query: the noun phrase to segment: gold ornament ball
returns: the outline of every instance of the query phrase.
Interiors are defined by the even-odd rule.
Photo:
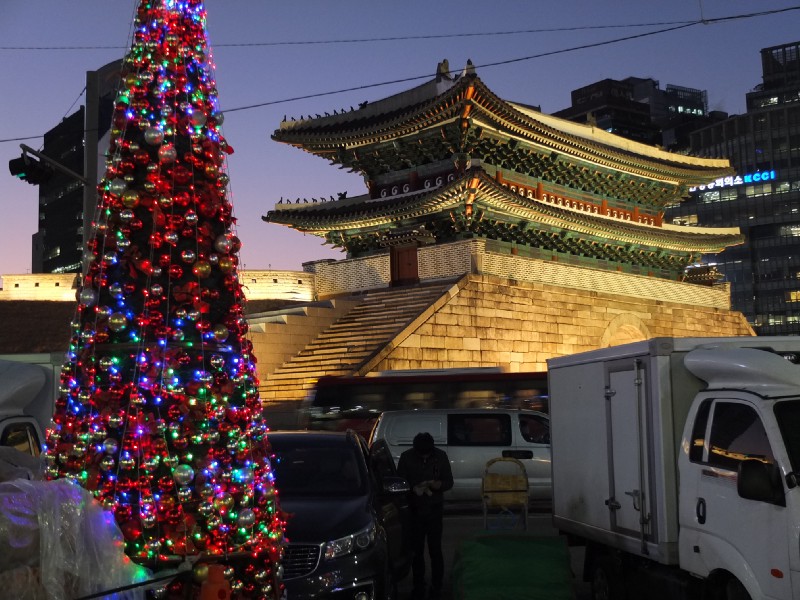
[[[127,319],[124,314],[116,312],[110,315],[108,321],[108,328],[115,332],[118,332],[124,329],[127,325]]]
[[[131,209],[136,207],[139,203],[139,194],[134,190],[126,190],[122,195],[122,203],[126,208]]]
[[[223,324],[218,324],[214,327],[213,334],[216,341],[222,342],[226,340],[230,334],[229,328]]]
[[[235,267],[235,262],[233,258],[228,256],[221,256],[218,262],[220,269],[223,273],[229,273],[233,271]]]
[[[207,261],[201,260],[196,263],[193,268],[193,272],[201,279],[207,278],[211,274],[212,268],[211,264]]]

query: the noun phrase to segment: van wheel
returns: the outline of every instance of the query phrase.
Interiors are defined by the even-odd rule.
[[[727,581],[725,588],[725,600],[751,600],[751,597],[741,582],[734,578],[732,578]]]
[[[608,556],[596,556],[593,562],[591,573],[591,591],[593,600],[625,600],[625,592],[622,577],[619,569],[612,557]]]

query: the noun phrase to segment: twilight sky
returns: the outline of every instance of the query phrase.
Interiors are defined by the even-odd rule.
[[[453,71],[462,69],[468,58],[476,65],[477,73],[499,97],[541,107],[547,114],[569,106],[571,90],[605,78],[650,77],[660,81],[662,89],[671,84],[708,90],[710,109],[738,113],[745,111],[745,94],[762,81],[759,49],[800,40],[800,10],[744,19],[696,25],[654,35],[572,51],[576,47],[677,27],[680,23],[795,7],[798,3],[785,0],[557,0],[435,1],[297,0],[280,4],[267,0],[207,0],[209,42],[213,51],[221,108],[227,112],[223,132],[235,152],[229,159],[230,189],[242,245],[241,269],[301,269],[301,262],[324,258],[344,258],[342,253],[322,244],[321,239],[260,220],[281,197],[329,197],[346,190],[351,197],[366,192],[362,177],[334,167],[323,160],[269,139],[284,117],[324,113],[383,98],[423,82],[446,57]],[[85,73],[123,56],[129,46],[135,0],[0,0],[0,215],[0,275],[30,272],[31,237],[37,229],[38,190],[8,174],[7,161],[20,155],[19,142],[38,149],[42,142],[40,136],[84,103]],[[412,77],[424,77],[404,83],[366,87]],[[495,66],[489,64],[555,53]],[[332,93],[346,88],[362,88],[355,92]],[[320,95],[299,101],[291,98]]]

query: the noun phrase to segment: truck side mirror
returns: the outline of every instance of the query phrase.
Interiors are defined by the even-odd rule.
[[[766,502],[785,506],[785,501],[778,467],[774,464],[768,464],[758,460],[750,459],[740,462],[738,467],[737,490],[739,496],[745,499]]]

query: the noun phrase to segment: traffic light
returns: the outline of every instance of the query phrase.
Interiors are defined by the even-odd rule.
[[[18,158],[13,159],[9,161],[9,170],[12,175],[32,185],[38,185],[48,180],[53,176],[54,172],[49,166],[27,154],[24,154]]]

